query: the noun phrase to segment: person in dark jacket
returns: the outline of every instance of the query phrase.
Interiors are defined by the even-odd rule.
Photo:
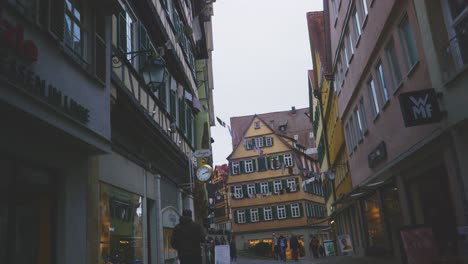
[[[192,217],[192,211],[186,208],[179,219],[179,223],[174,229],[171,240],[171,246],[178,251],[179,260],[181,264],[202,264],[201,248],[201,244],[205,239],[205,233],[202,227],[198,223],[193,222]]]
[[[294,235],[292,235],[290,239],[290,243],[291,255],[293,260],[298,261],[299,247],[300,244],[299,243],[298,238]]]

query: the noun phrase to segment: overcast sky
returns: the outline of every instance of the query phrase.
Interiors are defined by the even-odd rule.
[[[228,124],[230,117],[289,110],[293,105],[297,108],[308,107],[308,95],[307,70],[312,69],[312,62],[308,37],[306,12],[323,10],[321,0],[217,0],[214,4],[213,31],[214,39],[213,64],[214,78],[214,114]],[[213,150],[214,165],[220,165],[227,162],[226,158],[232,151],[230,135],[228,129],[221,126],[217,123],[211,130],[214,139]]]

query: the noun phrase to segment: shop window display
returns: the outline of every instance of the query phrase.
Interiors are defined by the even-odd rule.
[[[379,197],[377,193],[375,193],[363,201],[364,206],[363,206],[367,222],[367,229],[369,246],[374,247],[385,247],[385,238],[381,212]]]
[[[143,197],[117,188],[106,184],[100,184],[100,251],[101,252],[100,263],[139,263],[143,262],[143,214],[142,205]]]

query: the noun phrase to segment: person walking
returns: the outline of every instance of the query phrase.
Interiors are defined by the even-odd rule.
[[[201,225],[200,225],[192,221],[192,211],[189,209],[185,209],[179,219],[179,222],[174,229],[171,239],[171,246],[177,250],[179,258],[180,264],[202,264],[201,245],[205,240],[205,233]]]
[[[230,248],[230,252],[231,262],[237,262],[237,250],[235,240],[236,239],[232,238],[229,244]]]
[[[325,250],[322,244],[320,244],[319,249],[319,253],[321,257],[325,257]]]
[[[299,242],[297,236],[293,235],[292,235],[290,239],[290,246],[292,258],[293,260],[298,261],[299,246]]]
[[[319,258],[318,252],[319,244],[319,240],[314,236],[311,241],[310,244],[310,248],[313,254],[314,259],[315,258]]]
[[[286,257],[287,239],[282,235],[281,234],[278,240],[278,244],[280,249],[280,259],[285,262],[286,262]]]

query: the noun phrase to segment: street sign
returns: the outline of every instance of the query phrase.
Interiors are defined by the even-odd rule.
[[[442,113],[439,107],[436,92],[432,89],[424,89],[426,90],[412,91],[414,92],[401,93],[399,96],[400,105],[404,121],[406,127],[423,125],[427,124],[440,122],[442,118]]]
[[[210,155],[212,154],[210,149],[199,149],[201,150],[197,150],[194,152],[194,156],[197,158],[208,157],[212,156]]]

